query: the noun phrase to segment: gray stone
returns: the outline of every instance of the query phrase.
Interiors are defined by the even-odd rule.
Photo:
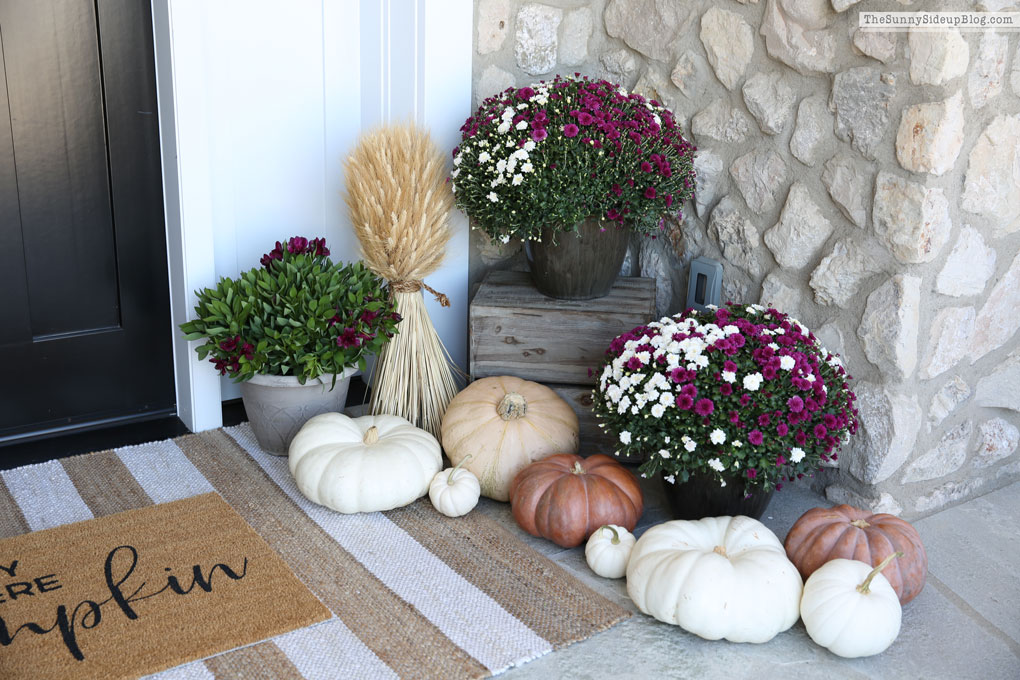
[[[672,91],[673,87],[669,81],[655,70],[649,67],[645,69],[632,91],[640,94],[650,100],[654,100],[674,113],[682,127],[684,123],[683,116],[678,113],[679,103]]]
[[[928,432],[938,426],[952,413],[971,396],[971,390],[965,381],[958,376],[954,376],[933,397],[928,410],[929,417],[928,422]]]
[[[1000,236],[1020,230],[1020,114],[1009,116],[999,115],[984,130],[970,153],[963,194],[960,205],[964,210],[990,218],[994,223],[994,236]]]
[[[823,259],[811,275],[810,286],[814,291],[815,300],[820,304],[844,307],[854,298],[863,282],[880,270],[868,255],[852,242],[843,240],[836,243],[831,253]]]
[[[519,68],[532,76],[552,72],[556,66],[558,42],[557,33],[563,14],[562,9],[540,4],[526,4],[519,10],[516,20],[516,29],[515,58]]]
[[[888,126],[890,101],[895,93],[895,86],[886,81],[879,70],[866,67],[855,67],[835,75],[829,106],[836,116],[835,133],[843,141],[851,142],[853,147],[870,159],[874,159],[874,154]]]
[[[837,40],[831,31],[825,30],[834,16],[826,0],[767,0],[760,31],[765,40],[766,48],[770,56],[805,74],[816,72],[831,72],[835,70]]]
[[[708,227],[709,233],[718,244],[725,258],[731,263],[752,276],[758,276],[761,269],[757,254],[761,243],[759,234],[752,222],[743,215],[736,201],[730,196],[725,196],[712,212]]]
[[[977,449],[973,462],[974,468],[983,468],[991,466],[1013,454],[1020,442],[1020,430],[1009,422],[1001,418],[995,418],[980,424]]]
[[[633,54],[628,50],[624,48],[610,51],[601,55],[600,62],[608,78],[625,86],[629,83],[632,76],[635,72],[637,67],[637,62]]]
[[[917,350],[921,278],[913,275],[898,274],[888,280],[868,296],[865,311],[858,332],[866,357],[878,367],[883,374],[897,380],[905,380],[913,373],[917,360]]]
[[[960,234],[936,280],[936,290],[940,293],[956,297],[978,295],[983,291],[989,278],[995,273],[996,251],[986,245],[981,233],[966,224],[961,230]]]
[[[900,394],[872,383],[856,382],[853,389],[856,395],[861,428],[856,435],[851,437],[847,452],[843,459],[844,468],[856,479],[867,484],[876,484],[890,478],[905,462],[913,450],[920,427],[921,413],[916,394]]]
[[[640,241],[639,261],[640,265],[640,276],[654,279],[656,283],[656,314],[660,317],[670,314],[674,295],[674,269],[663,250],[662,241],[658,239],[654,240],[645,238]]]
[[[969,47],[958,29],[953,28],[939,31],[910,30],[908,34],[908,44],[910,56],[910,79],[915,84],[942,85],[966,73],[969,61]]]
[[[568,12],[563,20],[562,39],[559,44],[559,63],[566,66],[573,66],[582,64],[588,60],[588,43],[594,29],[594,16],[592,10],[586,6]]]
[[[1009,357],[1001,364],[995,368],[993,373],[986,376],[979,381],[976,388],[976,402],[979,406],[1009,409],[1020,413],[1020,389],[1016,389],[1020,382],[1020,355],[1014,354]]]
[[[832,322],[828,322],[813,332],[821,347],[821,349],[829,353],[836,355],[841,355],[844,351],[844,342],[843,335],[839,327]]]
[[[475,87],[475,94],[476,104],[480,104],[482,100],[488,97],[501,92],[515,85],[515,80],[513,75],[495,65],[489,65],[483,71]]]
[[[968,92],[972,107],[976,109],[981,109],[992,99],[996,97],[1001,93],[1008,54],[1008,35],[990,31],[986,31],[982,34],[977,56],[968,76]]]
[[[728,89],[733,90],[744,74],[753,54],[754,48],[753,34],[750,26],[739,14],[713,6],[701,17],[700,39],[704,46],[709,62],[712,66],[718,79]]]
[[[947,100],[920,104],[904,109],[896,139],[896,153],[901,166],[908,170],[919,173],[926,172],[939,176],[951,170],[959,155],[963,144],[964,124],[962,93],[959,91]]]
[[[988,353],[1002,346],[1014,336],[1020,327],[1020,253],[1011,262],[1009,268],[991,291],[977,315],[968,354],[972,364]]]
[[[794,316],[799,315],[802,305],[802,294],[799,288],[783,276],[777,269],[770,274],[763,280],[761,295],[759,300],[761,304],[765,305]]]
[[[831,137],[833,126],[833,118],[827,107],[824,97],[819,96],[805,97],[800,103],[797,112],[796,126],[790,140],[790,152],[799,160],[806,165],[813,166],[821,160],[820,155],[826,145],[826,141]]]
[[[838,12],[842,12],[861,1],[862,0],[831,0],[832,5],[834,10]]]
[[[984,483],[984,479],[974,479],[964,482],[951,482],[940,487],[928,494],[920,497],[915,502],[915,512],[927,514],[951,504],[962,500],[974,494],[980,486]]]
[[[757,121],[761,130],[767,134],[773,135],[782,132],[791,116],[797,96],[793,88],[782,74],[772,72],[770,73],[758,73],[747,80],[742,89],[743,97],[748,109]]]
[[[477,52],[481,55],[489,54],[497,51],[502,47],[509,32],[510,16],[510,0],[478,0],[476,7],[477,41]]]
[[[747,116],[737,109],[730,106],[724,99],[720,98],[715,100],[691,119],[691,130],[696,140],[705,137],[718,141],[733,143],[743,141],[750,128],[750,122]]]
[[[668,61],[672,55],[672,46],[679,36],[684,35],[685,20],[689,18],[685,3],[678,3],[671,0],[611,0],[604,12],[604,20],[607,32],[610,36],[621,39],[630,47],[648,57],[663,62]]]
[[[670,78],[673,83],[686,97],[691,98],[704,89],[708,75],[709,65],[703,56],[691,50],[687,50],[679,58],[671,74]]]
[[[945,434],[937,446],[919,457],[909,465],[904,475],[902,482],[907,483],[926,481],[942,478],[961,468],[966,460],[971,436],[973,431],[973,426],[970,421],[966,421]]]
[[[902,507],[888,492],[882,492],[878,498],[869,497],[858,493],[841,485],[831,485],[826,488],[826,497],[832,504],[847,504],[857,508],[867,510],[874,514],[885,513],[898,516],[904,511]]]
[[[826,161],[821,178],[833,201],[844,215],[857,226],[862,228],[866,226],[870,203],[869,188],[872,184],[872,166],[848,153],[841,153]]]
[[[951,307],[940,310],[932,324],[928,337],[928,342],[919,374],[922,379],[929,379],[937,376],[951,368],[967,355],[971,336],[974,328],[976,313],[974,307]]]
[[[897,176],[882,170],[876,177],[875,197],[872,216],[876,233],[884,244],[900,262],[907,263],[929,262],[937,257],[939,252],[948,240],[952,226],[949,214],[948,202],[941,188],[932,188]]]
[[[1013,93],[1020,97],[1020,46],[1019,44],[1016,53],[1014,54],[1010,80]]]
[[[774,208],[781,191],[785,188],[787,169],[782,157],[772,148],[760,146],[736,159],[730,167],[730,173],[750,209],[757,214],[768,212]]]
[[[694,200],[696,212],[699,217],[704,217],[712,207],[724,187],[725,181],[724,162],[722,157],[711,150],[699,149],[695,156],[694,162],[695,176],[695,189]]]
[[[790,189],[778,222],[764,234],[764,241],[774,255],[780,266],[786,269],[799,269],[814,261],[821,247],[833,232],[834,227],[825,217],[811,198],[808,188],[800,182],[794,182]]]
[[[976,0],[975,5],[976,10],[990,12],[996,12],[1008,10],[1015,10],[1020,8],[1020,2],[1017,0]]]
[[[853,32],[852,44],[862,54],[884,63],[889,63],[896,58],[897,34],[877,31],[867,31],[858,29]]]

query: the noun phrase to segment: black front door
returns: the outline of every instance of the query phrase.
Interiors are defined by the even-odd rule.
[[[0,0],[0,287],[0,445],[39,434],[172,413],[175,404],[165,235],[150,5],[147,0]]]

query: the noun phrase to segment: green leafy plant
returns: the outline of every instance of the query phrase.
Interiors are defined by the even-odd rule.
[[[206,338],[208,342],[195,348],[200,359],[209,358],[219,372],[241,383],[257,374],[296,376],[301,384],[320,375],[334,375],[353,365],[365,369],[365,355],[378,352],[395,333],[400,317],[395,311],[382,281],[361,263],[333,264],[324,240],[293,237],[262,257],[262,267],[243,272],[237,279],[222,278],[216,287],[199,291],[195,319],[180,325],[188,341]]]

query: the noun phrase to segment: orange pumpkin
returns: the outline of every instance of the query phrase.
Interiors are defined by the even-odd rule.
[[[875,566],[888,556],[898,551],[904,555],[894,561],[882,572],[893,587],[902,605],[909,602],[923,589],[927,571],[927,555],[918,533],[911,523],[889,514],[874,514],[845,504],[830,508],[813,508],[804,513],[796,522],[788,534],[784,544],[788,557],[796,566],[805,580],[817,569],[827,562],[839,558],[857,560]]]
[[[515,520],[528,533],[548,539],[565,548],[576,547],[603,525],[613,524],[633,530],[643,511],[643,496],[636,476],[607,455],[598,454],[585,458],[572,454],[555,454],[527,466],[516,475],[511,484],[510,499]]]

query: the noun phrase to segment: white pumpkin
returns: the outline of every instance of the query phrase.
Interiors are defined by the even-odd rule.
[[[733,642],[765,643],[798,621],[802,581],[797,569],[787,558],[781,542],[769,529],[756,520],[742,516],[670,521],[651,528],[638,540],[631,554],[627,570],[627,592],[642,612],[710,640],[725,638]]]
[[[631,553],[637,539],[626,528],[615,525],[605,525],[596,530],[589,538],[585,547],[586,562],[593,572],[602,577],[615,579],[624,577]]]
[[[441,447],[435,437],[398,416],[384,415],[353,418],[337,413],[326,413],[311,418],[296,435],[289,448],[289,467],[299,490],[310,500],[342,513],[369,512],[387,510],[407,505],[426,494],[431,481],[442,465]]]
[[[511,482],[518,472],[531,463],[557,453],[576,453],[578,449],[578,418],[570,406],[547,386],[514,377],[505,376],[483,378],[475,381],[459,393],[450,403],[443,418],[441,436],[444,450],[455,465],[471,454],[472,460],[465,466],[479,478],[482,495],[503,502],[508,501]]]
[[[435,475],[429,487],[429,496],[433,505],[438,512],[449,517],[457,517],[465,515],[477,505],[480,495],[480,488],[478,478],[467,469],[460,466],[472,457],[468,456],[454,467],[445,469]]]
[[[886,650],[897,637],[900,629],[902,611],[898,596],[889,582],[880,572],[890,561],[904,553],[894,553],[874,568],[864,562],[839,558],[828,562],[812,573],[805,584],[801,607],[801,616],[808,634],[816,643],[841,657],[854,658],[878,654]]]

